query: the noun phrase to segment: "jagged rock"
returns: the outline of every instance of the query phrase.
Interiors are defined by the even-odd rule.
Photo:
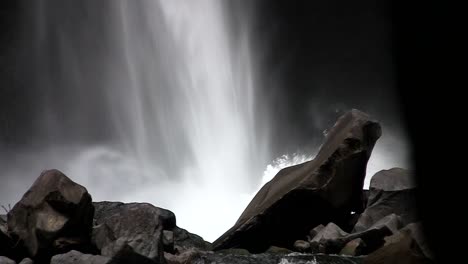
[[[174,250],[180,252],[193,248],[204,250],[211,250],[211,244],[203,240],[200,236],[193,234],[182,228],[177,227],[176,224],[175,215],[168,210],[160,209],[159,213],[166,223],[164,227],[165,230],[173,232]],[[126,205],[124,203],[118,202],[94,202],[95,212],[95,226],[93,230],[93,242],[96,244],[98,248],[102,248],[102,245],[117,239],[113,235],[113,231],[106,225],[100,226],[105,218],[112,215],[116,215],[120,214],[121,207]]]
[[[176,225],[175,215],[168,210],[156,207],[147,203],[131,203],[127,204],[107,202],[94,203],[96,210],[95,225],[93,232],[92,240],[103,256],[121,259],[125,259],[131,263],[135,261],[139,263],[163,263],[164,259],[162,235],[163,230],[172,230]]]
[[[310,251],[310,243],[306,241],[302,240],[298,240],[294,242],[294,248],[299,252],[306,253]]]
[[[106,264],[111,263],[111,259],[108,257],[97,255],[84,254],[78,251],[73,250],[63,254],[61,254],[53,256],[50,263],[53,264]]]
[[[92,223],[94,208],[91,201],[91,197],[87,191],[86,188],[74,182],[58,170],[49,170],[43,172],[21,199],[8,214],[7,222],[10,234],[21,241],[30,256],[36,256],[42,254],[49,254],[68,247],[62,243],[73,240],[75,248],[76,247],[88,244]]]
[[[28,258],[24,258],[19,264],[33,264],[34,262],[32,259]]]
[[[360,238],[356,238],[346,243],[346,244],[340,252],[339,254],[341,255],[356,256],[363,254],[364,250],[363,250],[366,246],[365,242]]]
[[[393,235],[387,239],[386,245],[365,257],[362,264],[424,264],[428,264],[433,262],[424,256],[417,245],[417,244],[408,232],[402,232]]]
[[[179,250],[179,251],[188,249],[193,248],[201,250],[208,251],[212,249],[211,243],[207,242],[208,241],[203,240],[203,238],[195,234],[193,234],[182,228],[180,228],[176,226],[172,230],[174,234],[174,247]]]
[[[16,264],[16,262],[6,257],[2,256],[0,256],[0,264]]]
[[[338,224],[347,223],[352,211],[361,212],[363,204],[362,192],[367,162],[370,156],[375,143],[381,134],[381,128],[377,122],[370,120],[368,115],[356,110],[352,110],[342,116],[326,135],[326,140],[316,157],[311,161],[283,169],[269,182],[262,187],[239,218],[235,225],[213,243],[215,250],[226,248],[239,247],[247,249],[251,252],[263,252],[271,245],[291,248],[294,242],[299,238],[305,238],[311,228],[322,223],[334,222]]]
[[[382,218],[392,213],[394,213],[400,217],[403,225],[418,221],[417,208],[415,203],[416,197],[416,191],[415,186],[412,181],[412,174],[407,170],[399,168],[392,168],[392,169],[379,171],[372,177],[370,185],[367,207],[364,212],[360,215],[359,219],[354,228],[355,232],[363,231],[367,229]]]
[[[314,228],[310,230],[309,235],[309,239],[308,239],[309,241],[313,239],[321,230],[325,228],[325,226],[321,224],[319,225]]]
[[[341,239],[349,234],[343,231],[340,227],[333,223],[329,223],[329,224],[319,231],[317,235],[311,240],[311,247],[313,252],[320,253],[338,253],[339,251],[345,243]]]

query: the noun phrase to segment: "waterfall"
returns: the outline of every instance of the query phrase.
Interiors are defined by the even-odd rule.
[[[215,239],[234,224],[260,182],[263,170],[271,159],[268,152],[268,128],[265,124],[266,117],[259,114],[264,104],[258,94],[259,85],[252,53],[252,41],[249,31],[248,10],[239,10],[234,16],[242,16],[242,23],[233,23],[232,12],[225,1],[213,0],[149,0],[145,1],[39,1],[34,4],[33,29],[31,34],[33,71],[35,75],[35,84],[40,91],[35,99],[35,148],[28,146],[23,149],[20,159],[23,166],[9,166],[6,173],[10,175],[28,175],[30,180],[38,176],[42,169],[58,168],[74,180],[87,187],[94,200],[115,200],[127,202],[148,202],[171,210],[176,214],[178,225],[211,241]],[[30,181],[17,189],[26,189]],[[8,157],[3,157],[1,161],[7,164]]]

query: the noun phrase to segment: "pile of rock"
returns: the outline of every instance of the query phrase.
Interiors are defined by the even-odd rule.
[[[360,111],[352,110],[341,117],[326,135],[326,140],[314,160],[283,169],[259,191],[242,214],[236,224],[211,245],[200,237],[176,226],[176,216],[170,211],[145,203],[93,202],[86,188],[74,182],[58,170],[44,171],[6,217],[0,217],[0,257],[0,263],[92,263],[96,264],[143,263],[310,263],[397,263],[432,263],[433,257],[425,241],[415,205],[416,189],[409,171],[398,168],[381,171],[372,177],[369,190],[363,190],[366,167],[373,148],[381,133],[380,125]]]

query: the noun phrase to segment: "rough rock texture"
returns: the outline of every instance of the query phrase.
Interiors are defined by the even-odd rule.
[[[212,249],[211,243],[207,242],[208,241],[203,240],[203,238],[195,234],[193,234],[182,228],[180,228],[176,226],[172,230],[174,234],[174,246],[178,251],[194,248],[207,251]]]
[[[360,258],[343,256],[316,254],[318,255],[310,254],[302,254],[294,253],[286,255],[276,254],[269,254],[265,253],[259,254],[242,255],[213,253],[207,252],[199,252],[201,253],[194,257],[190,263],[197,264],[229,263],[230,264],[311,264],[315,263],[326,264],[356,264],[361,263],[362,259]]]
[[[6,257],[2,256],[0,256],[0,264],[16,264],[16,262]]]
[[[417,208],[415,203],[416,197],[416,191],[415,186],[412,181],[412,174],[407,170],[399,168],[392,168],[393,169],[378,172],[372,177],[370,185],[367,207],[361,215],[353,230],[357,232],[365,230],[384,217],[392,213],[393,213],[399,216],[403,225],[418,221]]]
[[[420,264],[432,263],[432,261],[424,256],[421,252],[414,239],[410,236],[409,232],[404,232],[393,235],[386,240],[390,241],[386,243],[386,245],[365,257],[363,261],[364,264]]]
[[[84,254],[80,252],[73,250],[67,253],[54,256],[52,258],[50,263],[53,264],[105,264],[110,263],[110,258],[102,256],[96,255]]]
[[[348,242],[341,250],[339,254],[341,255],[356,256],[363,254],[364,250],[364,249],[366,246],[365,242],[360,238],[356,238]]]
[[[21,199],[8,214],[8,218],[7,222],[9,231],[14,237],[19,239],[27,250],[30,256],[35,256],[42,253],[47,254],[64,250],[70,247],[78,247],[88,242],[91,229],[94,210],[89,193],[87,192],[86,188],[74,182],[58,170],[49,170],[43,172]]]
[[[96,211],[95,223],[96,225],[93,229],[93,234],[92,239],[97,248],[100,250],[102,255],[114,258],[119,255],[122,258],[128,258],[128,261],[149,262],[163,263],[164,259],[162,235],[163,230],[171,230],[175,227],[176,223],[175,215],[170,211],[145,203],[131,203],[127,204],[106,202],[95,203]]]
[[[247,249],[251,252],[263,252],[271,245],[291,248],[295,240],[306,237],[310,229],[322,223],[334,222],[339,225],[349,221],[351,211],[359,212],[363,210],[363,196],[362,191],[367,162],[370,156],[375,143],[381,134],[381,129],[379,124],[371,120],[368,115],[357,110],[353,110],[340,117],[335,125],[326,135],[326,140],[314,160],[283,169],[268,183],[263,186],[250,203],[233,227],[215,241],[213,245],[215,250],[236,247]]]

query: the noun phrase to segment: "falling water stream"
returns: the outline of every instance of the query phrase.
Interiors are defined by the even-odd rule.
[[[30,6],[33,11],[31,42],[31,57],[37,91],[34,99],[35,121],[31,136],[33,144],[9,155],[0,154],[0,164],[5,175],[26,175],[28,179],[13,181],[7,187],[13,190],[25,190],[43,169],[58,168],[74,180],[87,187],[94,201],[109,200],[128,202],[148,202],[171,210],[176,214],[178,225],[202,236],[205,240],[212,241],[232,226],[244,208],[261,185],[273,177],[280,168],[303,162],[312,158],[314,154],[281,157],[271,164],[272,159],[269,118],[263,115],[268,106],[259,93],[261,85],[255,63],[252,35],[249,29],[249,5],[243,6],[236,14],[240,19],[234,24],[226,1],[212,0],[154,0],[130,1],[117,0],[111,1],[38,1]],[[16,192],[7,198],[19,200],[23,192]]]

